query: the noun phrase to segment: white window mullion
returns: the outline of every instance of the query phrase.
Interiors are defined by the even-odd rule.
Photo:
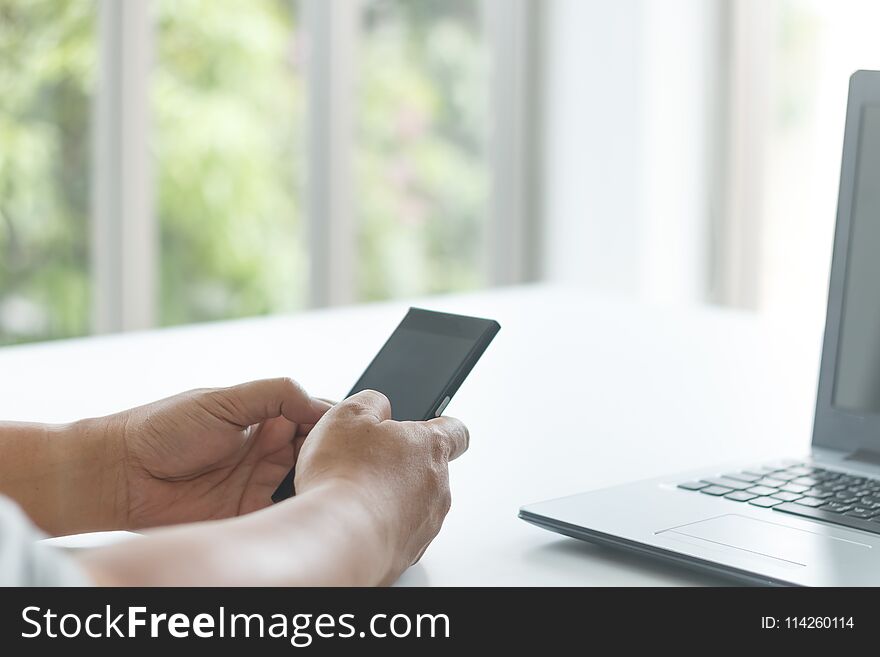
[[[327,306],[351,302],[354,298],[356,224],[353,209],[353,155],[356,55],[361,6],[360,0],[333,2],[325,0],[304,0],[304,20],[309,45],[308,68],[308,100],[307,227],[310,258],[310,276],[309,297],[311,306]]]
[[[722,200],[714,228],[712,251],[714,270],[711,300],[722,304],[751,309],[759,308],[761,296],[762,229],[764,200],[765,154],[770,108],[771,87],[769,66],[774,31],[772,6],[762,0],[745,0],[723,6],[727,11],[723,23],[727,28],[728,49],[725,75],[726,89],[722,90],[726,110],[719,120],[723,134],[719,140],[720,150],[726,154],[726,160],[720,163],[720,179],[716,193]]]
[[[539,186],[537,173],[540,169],[539,155],[541,151],[538,143],[540,118],[539,62],[542,6],[534,0],[484,0],[484,13],[489,40],[491,66],[489,155],[492,185],[487,237],[490,284],[510,284],[533,280],[541,274],[540,255],[542,251],[538,197]]]
[[[93,330],[98,333],[148,328],[155,324],[157,246],[149,140],[150,114],[149,90],[152,50],[152,33],[148,0],[101,0],[100,5],[100,71],[93,123],[94,162],[92,228]]]

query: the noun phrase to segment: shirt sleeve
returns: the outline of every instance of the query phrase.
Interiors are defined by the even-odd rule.
[[[45,537],[33,524],[16,504],[6,497],[0,496],[0,586],[88,586],[93,584],[76,562],[61,550],[37,543]]]

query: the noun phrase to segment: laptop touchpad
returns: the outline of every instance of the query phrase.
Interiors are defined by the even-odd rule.
[[[657,532],[670,538],[675,535],[697,539],[718,546],[733,548],[749,553],[785,562],[790,565],[807,566],[827,556],[829,549],[858,552],[862,549],[871,549],[871,545],[821,533],[825,527],[819,527],[817,531],[803,530],[772,522],[732,514],[717,517]]]

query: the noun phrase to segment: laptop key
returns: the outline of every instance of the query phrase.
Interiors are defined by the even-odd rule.
[[[691,481],[678,484],[678,488],[694,491],[699,490],[710,485],[706,482],[696,481]]]
[[[771,496],[775,498],[786,502],[792,502],[801,498],[803,496],[798,494],[782,491],[775,494]]]
[[[822,470],[817,472],[814,472],[812,476],[826,482],[837,480],[842,474],[837,472],[826,470]]]
[[[730,479],[723,477],[714,477],[716,478],[707,477],[702,480],[712,485],[724,487],[735,490],[743,490],[751,487],[752,483],[743,482]]]
[[[825,511],[833,513],[844,513],[852,508],[852,504],[844,504],[836,501],[828,503],[821,508]]]
[[[700,492],[706,494],[714,496],[722,496],[734,491],[730,488],[716,485],[712,485],[707,487],[700,490]]]
[[[825,504],[825,500],[813,497],[804,497],[794,502],[800,504],[811,507],[817,507],[821,506]]]
[[[783,501],[770,497],[758,497],[754,499],[749,501],[749,503],[756,506],[768,508],[785,503]]]
[[[790,482],[785,485],[780,487],[780,490],[793,493],[801,494],[806,492],[810,487],[803,485],[798,485]]]
[[[849,517],[861,518],[865,519],[869,519],[880,513],[875,510],[866,509],[862,507],[855,507],[848,511],[845,515]]]
[[[746,492],[761,496],[770,495],[777,492],[777,489],[759,485],[746,489]]]
[[[756,482],[759,485],[763,485],[777,488],[782,486],[786,484],[787,482],[783,480],[777,479],[770,477],[766,477],[761,479]]]
[[[727,479],[731,479],[744,482],[752,483],[756,481],[762,477],[758,475],[748,474],[744,472],[737,473],[727,473],[722,476]]]
[[[773,507],[774,511],[785,513],[806,518],[824,521],[835,525],[864,530],[873,533],[880,533],[880,523],[860,518],[856,518],[827,512],[825,507],[815,508],[793,503],[783,503]]]
[[[809,496],[822,499],[826,499],[834,496],[834,494],[830,491],[819,488],[814,487],[806,491],[805,494]]]
[[[820,481],[814,477],[808,476],[804,476],[793,479],[790,483],[794,484],[803,485],[809,487],[814,486],[820,483]]]
[[[753,494],[743,491],[735,491],[726,495],[725,494],[724,498],[740,502],[746,502],[756,498],[757,496]]]

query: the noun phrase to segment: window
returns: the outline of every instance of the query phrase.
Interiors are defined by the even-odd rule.
[[[90,148],[91,106],[96,70],[96,4],[85,0],[0,0],[0,206],[0,344],[86,334],[89,328],[89,266]]]
[[[805,318],[818,329],[823,324],[834,228],[849,76],[857,69],[880,69],[880,46],[873,28],[880,19],[880,5],[873,0],[775,0],[748,4],[755,14],[749,24],[764,26],[744,36],[749,49],[767,54],[744,73],[758,81],[743,100],[762,118],[747,131],[731,137],[754,142],[757,160],[742,164],[757,172],[757,180],[744,191],[757,197],[756,231],[743,263],[756,274],[755,309]]]
[[[304,145],[304,107],[303,48],[295,2],[284,0],[259,0],[248,2],[246,11],[238,0],[160,0],[154,3],[156,52],[151,92],[155,140],[156,211],[159,218],[161,270],[159,321],[165,325],[293,310],[305,305],[308,270],[303,223]]]
[[[486,284],[485,221],[488,212],[489,172],[485,154],[488,96],[488,64],[479,3],[463,0],[436,2],[409,2],[402,0],[371,0],[364,6],[356,131],[356,212],[358,224],[357,298],[368,300],[474,288]]]
[[[307,306],[455,291],[527,278],[526,267],[506,266],[508,259],[524,258],[526,224],[502,225],[528,195],[522,172],[510,162],[529,160],[517,139],[529,132],[518,106],[523,87],[531,0],[256,0],[244,4],[231,0],[0,0],[0,147],[5,155],[0,165],[0,344],[298,310]],[[517,190],[498,204],[495,186]]]

